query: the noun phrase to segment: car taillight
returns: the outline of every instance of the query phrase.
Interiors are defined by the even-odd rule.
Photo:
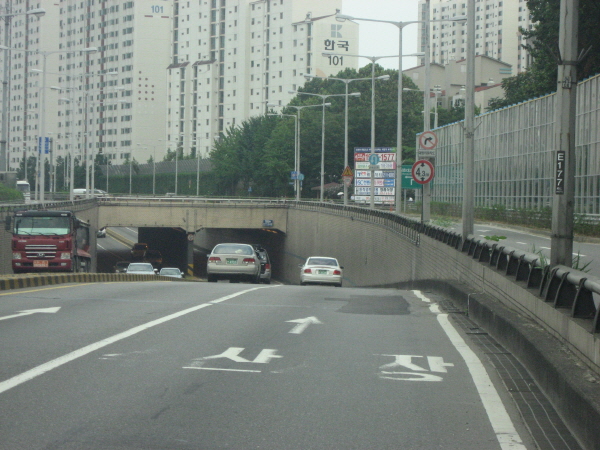
[[[221,262],[221,259],[218,257],[210,257],[208,261],[209,262]]]
[[[337,270],[334,270],[333,274],[336,275],[341,275],[341,271],[336,269]]]
[[[268,262],[265,266],[266,271],[267,270],[270,270],[271,268],[271,266]]]
[[[312,273],[310,268],[306,268],[308,269],[304,269],[304,273]]]
[[[256,262],[254,258],[244,258],[243,261],[243,263],[247,265],[250,264],[256,264]]]

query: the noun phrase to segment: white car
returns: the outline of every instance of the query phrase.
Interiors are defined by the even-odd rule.
[[[155,275],[159,271],[153,267],[151,263],[130,263],[127,268],[126,271],[127,274],[134,274],[151,275]]]
[[[337,259],[332,257],[312,256],[307,258],[306,262],[302,265],[298,266],[301,268],[300,275],[300,285],[315,284],[331,284],[340,287],[342,286],[343,268],[339,263]]]
[[[207,282],[215,282],[220,279],[227,279],[231,282],[246,280],[253,283],[258,283],[260,279],[261,262],[253,246],[247,244],[233,243],[222,243],[215,246],[208,257],[207,270]]]
[[[160,270],[158,274],[162,276],[165,276],[177,278],[183,278],[183,272],[181,272],[179,268],[167,267],[160,269]]]

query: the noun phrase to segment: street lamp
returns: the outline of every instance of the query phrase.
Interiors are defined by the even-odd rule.
[[[300,106],[290,105],[284,106],[287,107],[296,109],[298,117],[297,148],[297,160],[296,169],[297,173],[296,184],[296,201],[300,201],[301,197],[301,189],[303,176],[301,173],[301,126],[300,113],[303,108],[320,107],[323,105],[304,105]],[[267,104],[268,107],[276,107],[281,105]],[[330,106],[330,103],[326,103],[325,106]]]
[[[2,95],[2,129],[0,141],[0,170],[8,171],[8,157],[7,152],[9,112],[8,101],[9,103],[9,86],[8,88],[9,79],[8,75],[9,69],[9,58],[5,56],[3,64]],[[0,18],[4,18],[4,44],[9,46],[4,47],[0,47],[4,50],[9,50],[10,46],[11,30],[10,21],[14,16],[23,15],[33,15],[39,18],[45,15],[45,10],[41,8],[35,8],[22,13],[10,13],[0,14]]]
[[[331,103],[326,104],[325,99],[330,97],[347,96],[360,96],[360,93],[344,94],[318,94],[303,92],[289,91],[290,94],[316,96],[322,99],[322,143],[321,156],[320,179],[320,201],[323,202],[324,200],[324,176],[325,138],[325,106],[331,105]]]
[[[328,77],[324,77],[309,75],[305,75],[305,78],[309,79],[316,78],[328,80],[342,81],[345,85],[345,128],[344,161],[344,170],[349,166],[348,161],[348,97],[351,95],[348,93],[349,87],[349,83],[353,81],[366,81],[371,79],[369,78],[357,78],[351,79]],[[343,188],[344,196],[343,194],[345,207],[348,203],[348,187],[345,182]],[[357,93],[359,97],[361,93]]]
[[[402,104],[403,78],[402,57],[399,57],[398,80],[398,107],[397,130],[397,157],[396,182],[396,197],[395,195],[396,212],[399,212],[401,200],[400,188],[401,180],[400,173],[403,160],[402,155]],[[429,2],[428,0],[426,5],[427,13],[427,20],[423,21],[408,21],[404,22],[352,17],[347,15],[336,13],[336,20],[341,21],[350,20],[367,21],[392,24],[399,29],[399,55],[402,54],[402,36],[404,27],[411,24],[418,23],[426,23],[427,31],[427,44],[429,41],[429,23],[446,21],[455,22],[464,22],[467,18],[464,16],[456,16],[451,18],[429,21]],[[426,79],[429,71],[429,51],[427,48],[427,52],[415,53],[412,56],[425,56],[426,64]],[[429,111],[427,95],[425,96],[425,110]],[[426,80],[425,86],[429,86],[430,81]],[[403,56],[410,56],[412,55],[401,55]],[[427,185],[426,189],[430,189]],[[426,131],[430,128],[426,128]]]
[[[93,53],[97,51],[97,47],[91,47],[78,50],[65,50],[47,51],[31,50],[17,49],[4,46],[0,46],[0,49],[5,50],[13,50],[19,52],[33,53],[41,55],[43,59],[42,78],[42,88],[40,107],[41,114],[40,121],[40,137],[38,147],[41,152],[39,160],[40,172],[40,194],[39,198],[40,202],[44,203],[45,179],[45,161],[46,163],[45,144],[46,133],[45,126],[45,97],[47,65],[47,57],[52,54],[61,53]]]
[[[378,57],[374,56],[352,55],[345,55],[351,57],[363,57],[369,59],[371,62],[372,67],[371,74],[371,155],[375,154],[375,80],[388,80],[390,75],[383,75],[375,78],[375,62],[380,59],[389,57],[391,56],[384,56]],[[374,184],[374,169],[371,169],[370,192],[370,207],[373,208],[375,203],[374,198],[375,187]],[[330,53],[322,53],[325,55],[339,56],[342,54]]]

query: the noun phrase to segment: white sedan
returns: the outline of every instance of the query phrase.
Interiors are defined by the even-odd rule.
[[[343,268],[339,263],[336,258],[317,256],[310,256],[304,264],[299,266],[301,268],[300,275],[300,285],[313,284],[331,284],[340,287],[342,286]]]

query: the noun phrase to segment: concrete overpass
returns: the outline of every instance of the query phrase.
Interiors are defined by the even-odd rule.
[[[316,202],[262,201],[258,200],[110,198],[63,204],[51,204],[49,208],[74,210],[96,229],[104,225],[139,227],[139,239],[156,246],[165,243],[183,255],[189,254],[193,244],[207,248],[222,241],[260,242],[268,249],[272,258],[275,278],[287,283],[299,283],[298,266],[307,256],[317,254],[336,256],[344,266],[344,283],[348,286],[374,286],[437,290],[445,293],[523,362],[578,436],[585,436],[590,448],[600,448],[600,432],[596,426],[600,419],[600,396],[595,385],[580,382],[591,374],[600,379],[599,307],[600,280],[588,280],[583,274],[564,268],[543,271],[536,260],[537,256],[489,245],[474,238],[462,243],[460,237],[436,227],[424,226],[413,220],[388,212]],[[1,238],[2,272],[9,273],[10,236],[3,229]],[[565,371],[558,359],[563,350],[584,361],[582,365],[572,364]]]

